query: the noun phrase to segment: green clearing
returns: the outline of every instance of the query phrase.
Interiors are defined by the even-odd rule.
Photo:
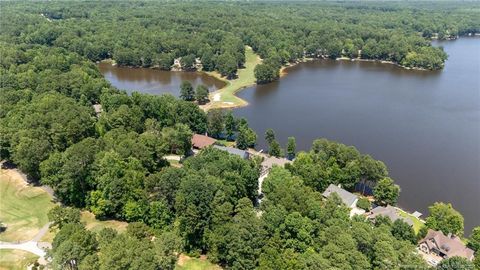
[[[2,170],[0,172],[0,219],[3,224],[7,226],[6,231],[0,234],[0,241],[10,242],[31,240],[48,221],[47,213],[54,205],[49,194],[40,188],[26,185],[21,176],[16,170]]]
[[[223,88],[211,93],[210,96],[211,103],[205,106],[206,109],[221,108],[228,108],[239,107],[247,105],[248,103],[242,99],[235,96],[236,92],[244,88],[255,84],[256,80],[254,74],[254,69],[257,64],[261,63],[260,57],[253,52],[252,48],[247,46],[245,50],[246,61],[245,62],[245,68],[239,69],[237,73],[238,77],[233,80],[228,80],[223,77],[217,72],[208,72],[206,73],[217,78],[225,82],[227,85]],[[220,97],[215,100],[216,95]]]
[[[181,255],[178,262],[176,268],[175,266],[175,270],[219,270],[223,269],[220,266],[213,264],[206,259],[204,258],[194,258],[183,255]]]
[[[413,228],[416,234],[417,233],[418,233],[420,229],[424,226],[424,223],[418,218],[417,218],[410,214],[400,209],[398,209],[398,212],[400,216],[411,219],[413,222]]]
[[[82,211],[81,216],[81,222],[83,222],[88,230],[95,232],[97,232],[103,229],[104,228],[112,228],[121,233],[125,231],[128,224],[127,222],[118,221],[116,220],[104,220],[106,221],[98,220],[96,219],[94,214],[90,212],[86,211]]]
[[[26,251],[18,250],[14,250],[2,249],[0,252],[0,270],[22,270],[27,269],[27,266],[35,262],[39,257],[35,255]]]

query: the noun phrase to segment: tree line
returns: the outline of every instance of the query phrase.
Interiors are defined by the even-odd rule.
[[[480,23],[477,3],[435,3],[431,5],[406,3],[357,3],[353,2],[331,3],[305,2],[292,4],[283,2],[268,3],[258,2],[240,3],[203,1],[199,3],[173,2],[126,2],[119,4],[110,2],[86,3],[43,2],[29,3],[14,2],[2,3],[2,40],[12,43],[24,43],[60,47],[84,56],[93,61],[112,58],[120,65],[150,67],[169,70],[174,63],[174,59],[179,59],[184,70],[195,70],[199,59],[205,71],[215,70],[229,78],[235,77],[237,69],[243,67],[245,60],[245,45],[251,46],[263,59],[263,64],[258,66],[255,73],[258,82],[263,83],[278,79],[278,71],[281,66],[308,57],[325,57],[334,58],[342,56],[355,58],[387,60],[409,67],[432,69],[441,69],[447,57],[442,48],[432,47],[428,40],[432,38],[450,38],[480,31]]]

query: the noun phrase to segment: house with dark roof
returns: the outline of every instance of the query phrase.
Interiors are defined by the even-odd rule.
[[[387,217],[393,222],[394,222],[399,219],[402,220],[411,226],[413,226],[413,221],[409,218],[404,217],[399,214],[399,210],[392,206],[388,205],[386,207],[380,206],[378,206],[373,209],[369,212],[367,214],[367,218],[371,220],[375,220],[377,216],[383,216]]]
[[[192,147],[195,149],[201,150],[202,149],[212,145],[215,144],[216,140],[216,139],[203,135],[197,134],[193,134],[191,142],[192,142]]]
[[[223,151],[225,151],[231,154],[236,155],[244,159],[248,159],[250,155],[247,151],[235,148],[222,146],[216,145],[213,146],[213,147]]]
[[[435,264],[444,259],[449,258],[456,256],[462,257],[470,261],[474,260],[474,252],[471,248],[466,247],[459,237],[451,234],[445,235],[441,231],[437,231],[429,229],[427,233],[426,237],[419,241],[418,248],[422,254],[424,258],[432,255],[434,257],[439,259],[433,260],[427,260],[430,264],[434,263]]]

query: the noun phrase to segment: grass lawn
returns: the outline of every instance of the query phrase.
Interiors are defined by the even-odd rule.
[[[26,251],[18,250],[12,250],[2,249],[0,252],[0,270],[23,270],[27,269],[27,266],[35,262],[39,257],[35,255]]]
[[[219,266],[211,263],[205,258],[193,258],[182,254],[179,259],[176,268],[175,266],[175,270],[220,270],[223,269]]]
[[[107,220],[103,221],[99,220],[96,219],[94,214],[90,212],[86,211],[82,211],[81,216],[81,220],[85,225],[86,228],[91,231],[96,232],[100,231],[104,228],[112,228],[116,230],[120,233],[125,231],[128,224],[127,222],[118,221],[114,220]]]
[[[49,194],[40,188],[28,185],[23,181],[22,177],[17,171],[8,169],[0,169],[0,219],[3,224],[7,226],[6,231],[0,234],[0,241],[10,242],[31,240],[48,221],[47,213],[54,205]]]
[[[424,226],[424,223],[418,218],[417,218],[410,214],[400,209],[398,209],[398,212],[400,216],[411,219],[413,222],[413,228],[416,234],[417,233],[418,233],[420,229]]]
[[[254,69],[257,64],[261,63],[260,57],[253,52],[252,48],[247,46],[245,52],[246,59],[245,64],[245,68],[239,69],[237,73],[238,77],[233,80],[227,80],[223,77],[217,72],[206,72],[208,74],[226,82],[226,86],[223,88],[211,93],[210,96],[211,103],[205,106],[206,109],[219,108],[228,108],[239,107],[244,106],[248,104],[247,102],[234,95],[239,90],[252,85],[256,82],[254,74]],[[219,95],[219,100],[215,100],[215,96]]]
[[[235,143],[236,145],[235,141],[231,141],[223,140],[218,139],[216,143],[221,145],[224,146],[231,147],[235,147]]]

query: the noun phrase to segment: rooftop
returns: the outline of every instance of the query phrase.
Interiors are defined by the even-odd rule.
[[[429,229],[427,234],[425,238],[420,241],[420,244],[424,242],[428,245],[430,249],[434,248],[437,249],[448,257],[458,256],[463,257],[469,260],[472,260],[474,252],[472,249],[466,247],[458,236],[448,234],[448,236],[444,235],[441,231],[437,231]]]
[[[397,209],[393,206],[387,205],[386,207],[380,206],[378,206],[370,211],[368,214],[368,218],[375,219],[378,215],[389,217],[392,222],[393,222],[399,219],[402,220],[411,226],[413,226],[413,221],[409,218],[403,217],[399,214]]]
[[[198,134],[194,134],[192,137],[192,145],[193,147],[198,149],[202,149],[209,146],[214,144],[216,141],[216,140],[210,137],[203,135]]]
[[[249,154],[248,152],[240,149],[229,147],[227,147],[215,145],[213,147],[227,152],[231,154],[237,155],[243,158],[248,158]]]
[[[325,197],[329,197],[332,193],[337,193],[344,203],[349,207],[351,207],[355,202],[358,198],[357,196],[343,189],[338,186],[331,184],[327,188],[322,195]]]

